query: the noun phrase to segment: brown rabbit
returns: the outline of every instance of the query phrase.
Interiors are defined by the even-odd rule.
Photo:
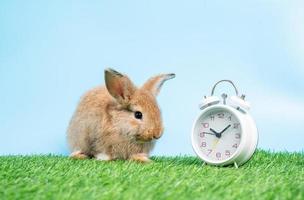
[[[146,82],[141,88],[137,88],[128,77],[112,69],[105,69],[105,81],[106,87],[100,87],[93,89],[85,94],[82,98],[70,122],[67,133],[67,137],[71,152],[71,157],[82,159],[90,157],[94,157],[98,160],[128,159],[143,162],[149,162],[149,152],[153,149],[156,139],[160,138],[163,132],[163,128],[161,114],[156,101],[156,97],[160,89],[165,81],[174,78],[176,74],[164,74],[153,77]]]

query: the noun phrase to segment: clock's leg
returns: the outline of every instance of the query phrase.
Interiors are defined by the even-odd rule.
[[[202,166],[205,166],[206,164],[206,162],[204,162],[203,161]]]
[[[234,161],[234,165],[237,170],[239,168],[237,163],[235,162]]]

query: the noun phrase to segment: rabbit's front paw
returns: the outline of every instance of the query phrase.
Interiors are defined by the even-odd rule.
[[[110,156],[104,153],[100,153],[96,155],[95,156],[96,160],[103,161],[108,161],[112,160]]]
[[[148,163],[152,162],[148,157],[148,155],[144,153],[138,153],[140,154],[135,154],[130,157],[130,160],[142,163]]]
[[[74,159],[85,159],[89,158],[87,155],[80,151],[74,151],[74,152],[70,154],[70,157]]]

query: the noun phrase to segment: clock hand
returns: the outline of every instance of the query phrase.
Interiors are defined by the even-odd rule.
[[[214,140],[211,148],[212,150],[213,152],[216,147],[219,141],[219,138],[218,138]]]
[[[227,129],[231,127],[231,125],[228,125],[227,127],[222,130],[219,134],[223,135],[221,134],[224,133]]]
[[[213,133],[205,132],[201,132],[205,134],[216,135]]]
[[[217,138],[220,138],[221,137],[221,133],[216,132],[214,129],[210,128],[210,131],[214,133]]]
[[[210,128],[210,131],[214,133],[214,134],[218,134],[214,129]]]

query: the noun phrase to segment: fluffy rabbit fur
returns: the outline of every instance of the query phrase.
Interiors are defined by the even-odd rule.
[[[67,133],[67,138],[71,151],[71,157],[81,159],[92,157],[100,160],[128,159],[143,162],[149,162],[149,152],[153,149],[156,139],[160,138],[163,132],[161,113],[156,101],[156,97],[160,89],[165,81],[174,78],[176,74],[163,74],[150,78],[142,87],[137,88],[128,77],[112,69],[105,69],[105,87],[98,87],[87,92],[82,98],[70,122]],[[142,114],[142,119],[139,115]]]

